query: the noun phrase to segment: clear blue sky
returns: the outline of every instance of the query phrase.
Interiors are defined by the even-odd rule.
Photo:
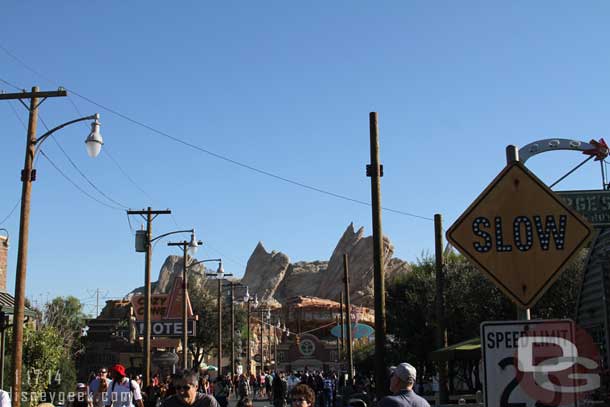
[[[225,157],[295,181],[363,201],[370,201],[370,182],[364,171],[369,159],[368,112],[379,111],[381,158],[386,173],[382,180],[382,204],[387,207],[427,217],[443,213],[446,229],[504,166],[506,144],[522,145],[543,138],[573,138],[586,141],[606,136],[610,115],[609,2],[529,1],[478,1],[462,2],[397,1],[227,2],[91,1],[38,2],[5,1],[0,30],[0,79],[24,89],[36,85],[47,90],[63,86],[152,128]],[[286,252],[292,261],[327,260],[349,222],[371,234],[371,207],[324,195],[257,173],[178,143],[93,104],[73,93],[69,98],[48,99],[39,111],[49,128],[82,115],[101,113],[105,148],[134,182],[137,188],[104,152],[95,161],[86,156],[83,142],[89,126],[78,124],[58,133],[57,140],[80,169],[105,194],[129,208],[171,208],[175,217],[161,216],[154,223],[155,235],[174,229],[195,227],[205,244],[197,258],[224,257],[226,271],[240,276],[258,240],[268,249]],[[105,207],[84,195],[62,177],[44,157],[39,157],[33,191],[27,295],[35,301],[69,293],[85,300],[98,288],[111,297],[119,297],[143,282],[144,256],[134,251],[133,235],[124,211]],[[0,102],[1,143],[0,156],[0,221],[12,210],[20,195],[19,173],[23,165],[25,131],[12,109],[26,122],[26,111],[17,102]],[[433,249],[433,222],[384,211],[382,228],[395,245],[395,256],[411,261]],[[545,181],[550,183],[584,159],[579,154],[555,152],[533,158],[527,165]],[[113,206],[79,175],[51,139],[43,150],[79,186],[98,199]],[[563,183],[559,189],[591,189],[600,187],[600,165],[591,163]],[[13,291],[19,210],[1,225],[12,234],[8,290]],[[178,253],[163,242],[155,247],[153,263],[155,277],[166,255]],[[0,90],[15,92],[9,84],[0,83]],[[133,217],[134,229],[142,223]]]

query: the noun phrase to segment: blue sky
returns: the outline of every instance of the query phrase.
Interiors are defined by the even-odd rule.
[[[30,2],[8,1],[4,3],[0,31],[0,79],[20,88],[39,86],[47,91],[62,85],[101,105],[168,135],[230,159],[308,185],[362,201],[370,201],[370,181],[364,174],[369,158],[368,112],[379,111],[381,158],[385,171],[382,181],[382,205],[429,218],[442,212],[447,229],[504,166],[506,144],[524,145],[545,138],[597,139],[605,137],[609,119],[610,62],[607,2],[529,1],[448,1],[218,2],[98,1]],[[49,128],[82,115],[100,112],[106,151],[93,161],[86,156],[83,142],[89,126],[76,124],[58,133],[57,140],[73,161],[102,192],[129,208],[171,208],[175,217],[161,216],[154,222],[154,234],[194,226],[205,243],[197,258],[224,257],[226,271],[240,276],[258,240],[269,250],[283,251],[294,261],[327,260],[349,222],[371,234],[371,207],[314,192],[247,169],[186,146],[110,112],[73,93],[69,98],[48,99],[41,107],[40,115]],[[123,210],[108,208],[85,196],[62,177],[44,157],[38,157],[38,178],[33,188],[27,295],[37,302],[56,295],[75,295],[92,304],[92,294],[98,288],[108,297],[119,297],[143,282],[144,256],[134,251],[133,235]],[[23,165],[26,112],[17,102],[0,102],[2,131],[0,155],[0,221],[7,215],[20,197],[19,173]],[[395,245],[395,256],[411,261],[433,250],[433,222],[384,211],[382,228]],[[551,183],[584,159],[575,152],[555,152],[534,157],[527,165],[546,182]],[[48,139],[43,151],[79,186],[110,206],[74,169],[54,142]],[[589,163],[556,189],[595,189],[601,187],[599,163]],[[13,290],[19,210],[1,225],[12,235],[8,289]],[[167,255],[179,253],[162,243],[155,247],[153,266],[155,275]],[[11,85],[0,82],[0,90],[15,92]],[[136,182],[131,182],[110,157]],[[133,217],[133,229],[142,223]]]

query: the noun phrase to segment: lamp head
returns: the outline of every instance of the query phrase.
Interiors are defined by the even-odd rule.
[[[254,306],[257,307],[259,303],[258,301],[257,294],[255,294],[254,299]]]
[[[276,327],[277,329],[281,329],[281,324],[279,320],[278,321],[276,325]]]
[[[196,253],[198,249],[198,242],[195,235],[195,231],[193,230],[191,233],[191,239],[189,243],[188,250],[191,256],[194,256]]]
[[[103,139],[99,130],[100,124],[99,119],[99,115],[96,114],[96,118],[91,125],[91,132],[85,141],[87,149],[88,155],[93,158],[97,157],[101,150],[103,143]]]
[[[267,310],[266,314],[266,318],[269,319],[271,318],[271,315],[270,310]]]
[[[217,271],[217,278],[219,279],[223,279],[224,277],[224,270],[222,264],[222,259],[221,261],[220,259],[219,264]]]
[[[249,291],[247,285],[246,288],[246,292],[243,298],[244,303],[245,302],[248,302],[250,299]]]

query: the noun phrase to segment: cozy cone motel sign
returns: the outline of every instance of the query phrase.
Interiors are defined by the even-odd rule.
[[[473,262],[510,298],[526,309],[534,304],[559,274],[570,259],[587,241],[591,233],[591,225],[568,207],[545,185],[518,161],[508,165],[492,182],[448,230],[447,238],[461,253]]]

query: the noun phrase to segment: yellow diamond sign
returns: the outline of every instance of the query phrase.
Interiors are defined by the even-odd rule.
[[[525,308],[531,307],[558,276],[569,261],[587,241],[591,234],[592,226],[578,214],[565,205],[548,187],[520,163],[516,162],[508,165],[491,183],[450,228],[447,232],[447,239],[465,256],[474,263],[511,299]]]

